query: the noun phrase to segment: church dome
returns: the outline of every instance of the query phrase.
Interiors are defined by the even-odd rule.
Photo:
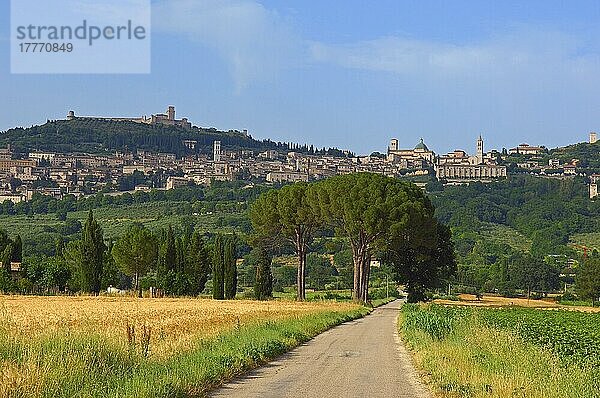
[[[416,145],[414,149],[416,150],[420,150],[429,151],[428,147],[424,144],[423,139],[421,138],[419,143]]]

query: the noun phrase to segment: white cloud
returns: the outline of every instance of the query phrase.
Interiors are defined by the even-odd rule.
[[[392,36],[342,45],[329,45],[321,43],[313,43],[310,49],[311,55],[315,60],[348,68],[385,72],[415,77],[454,79],[466,78],[471,79],[518,78],[527,76],[539,78],[560,73],[568,77],[592,77],[600,64],[597,55],[581,55],[582,43],[569,35],[557,32],[531,29],[520,27],[510,33],[492,37],[485,41],[471,44],[454,44]]]
[[[203,45],[216,49],[227,63],[235,82],[236,90],[241,90],[253,81],[268,79],[283,67],[293,66],[299,57],[300,41],[296,39],[284,17],[251,0],[163,0],[153,5],[153,27],[164,32],[184,35]]]

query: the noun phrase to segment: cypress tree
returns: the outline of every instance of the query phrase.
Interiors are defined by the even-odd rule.
[[[9,243],[5,248],[0,257],[2,264],[2,268],[7,271],[6,272],[10,273],[11,269],[11,259],[14,249],[14,245],[13,243]]]
[[[100,291],[103,267],[104,253],[106,248],[103,241],[103,232],[101,227],[93,216],[93,212],[90,210],[82,232],[81,247],[81,257],[80,261],[82,282],[82,286],[83,290],[98,294]]]
[[[164,265],[167,271],[175,271],[177,264],[177,251],[175,239],[172,227],[169,225],[167,232],[165,243],[164,254]]]
[[[256,299],[263,300],[272,297],[272,292],[273,280],[271,270],[271,257],[262,246],[260,246],[253,249],[254,255],[256,259],[256,279],[254,289]]]
[[[160,246],[159,253],[157,279],[159,285],[165,292],[174,293],[176,282],[176,273],[178,265],[177,248],[177,244],[172,227],[170,224],[166,232],[161,232],[159,239],[162,243]]]
[[[198,295],[204,288],[211,270],[211,263],[209,258],[209,254],[201,234],[196,231],[192,235],[189,245],[187,246],[186,259],[186,272],[191,285],[190,288],[190,293],[193,295]]]
[[[55,250],[55,257],[65,258],[63,252],[66,246],[62,236],[56,239]]]
[[[231,299],[235,298],[237,287],[237,278],[236,255],[236,248],[235,237],[231,237],[226,240],[224,251],[224,256],[223,260],[224,268],[224,295],[226,299]]]
[[[184,273],[185,267],[185,254],[184,241],[182,237],[178,237],[176,240],[176,271],[179,273]]]
[[[221,235],[216,235],[215,242],[213,251],[212,268],[213,298],[216,299],[224,299],[224,266],[223,262],[224,256],[224,250],[223,239]]]
[[[16,262],[21,262],[22,260],[22,241],[20,235],[17,235],[13,243],[13,249],[11,261]]]
[[[2,267],[0,267],[0,292],[5,293],[13,291],[15,287],[12,278],[10,274],[10,259],[12,251],[12,244],[8,244],[5,248],[0,257],[0,259],[2,262]]]

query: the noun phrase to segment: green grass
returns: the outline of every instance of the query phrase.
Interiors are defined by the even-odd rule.
[[[392,297],[387,297],[389,298],[377,299],[372,301],[371,304],[373,308],[377,308],[378,307],[386,304],[396,300],[398,298]]]
[[[324,290],[314,291],[310,290],[306,292],[306,301],[319,301],[323,300],[330,301],[332,300],[337,301],[350,301],[352,298],[350,289],[344,289],[340,290]],[[273,297],[277,299],[294,300],[296,297],[296,287],[285,287],[283,292],[273,292]]]
[[[586,246],[592,249],[600,249],[600,233],[582,233],[573,235],[570,239],[571,242],[581,245]]]
[[[439,397],[524,397],[539,398],[583,397],[595,398],[600,397],[600,372],[595,364],[598,358],[595,339],[600,338],[597,318],[586,314],[572,314],[565,311],[545,311],[533,309],[511,310],[448,308],[433,305],[427,306],[405,305],[402,311],[399,322],[402,337],[413,352],[418,366],[428,374],[427,378]],[[587,356],[580,354],[588,349]]]
[[[352,300],[352,291],[349,289],[342,289],[340,290],[330,290],[308,291],[306,293],[306,301],[335,301],[344,302]],[[390,295],[389,297],[385,297],[385,288],[370,288],[371,306],[376,307],[388,303],[398,298],[392,294],[395,292],[391,286],[389,291]],[[273,292],[274,299],[293,300],[296,298],[296,292],[295,287],[285,287],[283,292]]]
[[[516,250],[523,252],[529,252],[532,244],[532,240],[526,237],[516,230],[508,226],[500,224],[484,223],[480,232],[480,233],[485,239],[495,243],[502,243],[507,244]]]
[[[19,234],[22,236],[35,235],[45,230],[45,227],[57,227],[64,224],[57,219],[55,215],[47,215],[37,214],[32,216],[20,215],[11,215],[13,216],[3,215],[0,216],[0,227],[5,230],[11,235]]]
[[[577,300],[561,300],[560,299],[559,304],[563,305],[572,306],[577,306],[592,307],[594,303],[590,300],[591,301]]]
[[[186,215],[182,215],[170,214],[170,210],[175,207],[185,202],[152,202],[149,203],[104,207],[94,210],[94,215],[101,224],[104,230],[106,236],[118,237],[125,233],[129,227],[135,223],[140,223],[152,230],[157,230],[172,224],[175,228],[181,225],[182,221],[187,220],[193,221],[197,227],[202,231],[220,232],[223,231],[230,231],[233,229],[219,224],[219,218],[225,216],[238,220],[242,220],[246,216],[242,213],[235,213],[231,214],[227,213],[220,214],[216,212],[212,214]],[[87,216],[87,211],[77,211],[69,214],[69,217],[79,219],[83,224]]]
[[[143,357],[138,351],[111,344],[97,336],[74,336],[68,332],[42,339],[23,341],[16,341],[5,334],[0,336],[0,357],[3,362],[3,372],[0,376],[0,395],[7,397],[201,397],[211,388],[247,370],[262,364],[335,325],[363,316],[370,311],[363,307],[358,309],[344,312],[328,312],[283,320],[265,322],[240,327],[214,338],[198,341],[193,349],[183,353],[176,354],[165,360],[155,360]]]
[[[247,217],[243,212],[231,213],[221,213],[190,215],[183,215],[173,214],[173,209],[186,202],[167,201],[102,207],[93,211],[103,228],[105,237],[117,238],[124,234],[133,224],[140,223],[154,231],[171,225],[176,228],[181,226],[183,222],[193,222],[200,231],[223,232],[242,231],[233,225],[240,225],[247,221]],[[62,236],[64,223],[58,220],[55,214],[36,214],[31,216],[23,215],[0,215],[0,228],[8,232],[12,236],[19,234],[23,239],[25,256],[37,253],[46,253],[54,248],[56,239]],[[87,211],[77,211],[68,213],[68,218],[77,219],[83,225],[87,217]]]

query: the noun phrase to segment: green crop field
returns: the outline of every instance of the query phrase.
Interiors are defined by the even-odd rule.
[[[582,366],[600,367],[600,313],[590,313],[560,310],[544,310],[520,308],[518,309],[482,309],[480,312],[485,322],[491,326],[513,331],[519,335],[523,340],[548,349],[564,360],[578,364]]]
[[[545,310],[525,308],[477,308],[406,305],[403,309],[400,321],[402,335],[414,354],[418,365],[430,375],[430,380],[437,393],[443,397],[600,397],[600,314],[558,310]]]

